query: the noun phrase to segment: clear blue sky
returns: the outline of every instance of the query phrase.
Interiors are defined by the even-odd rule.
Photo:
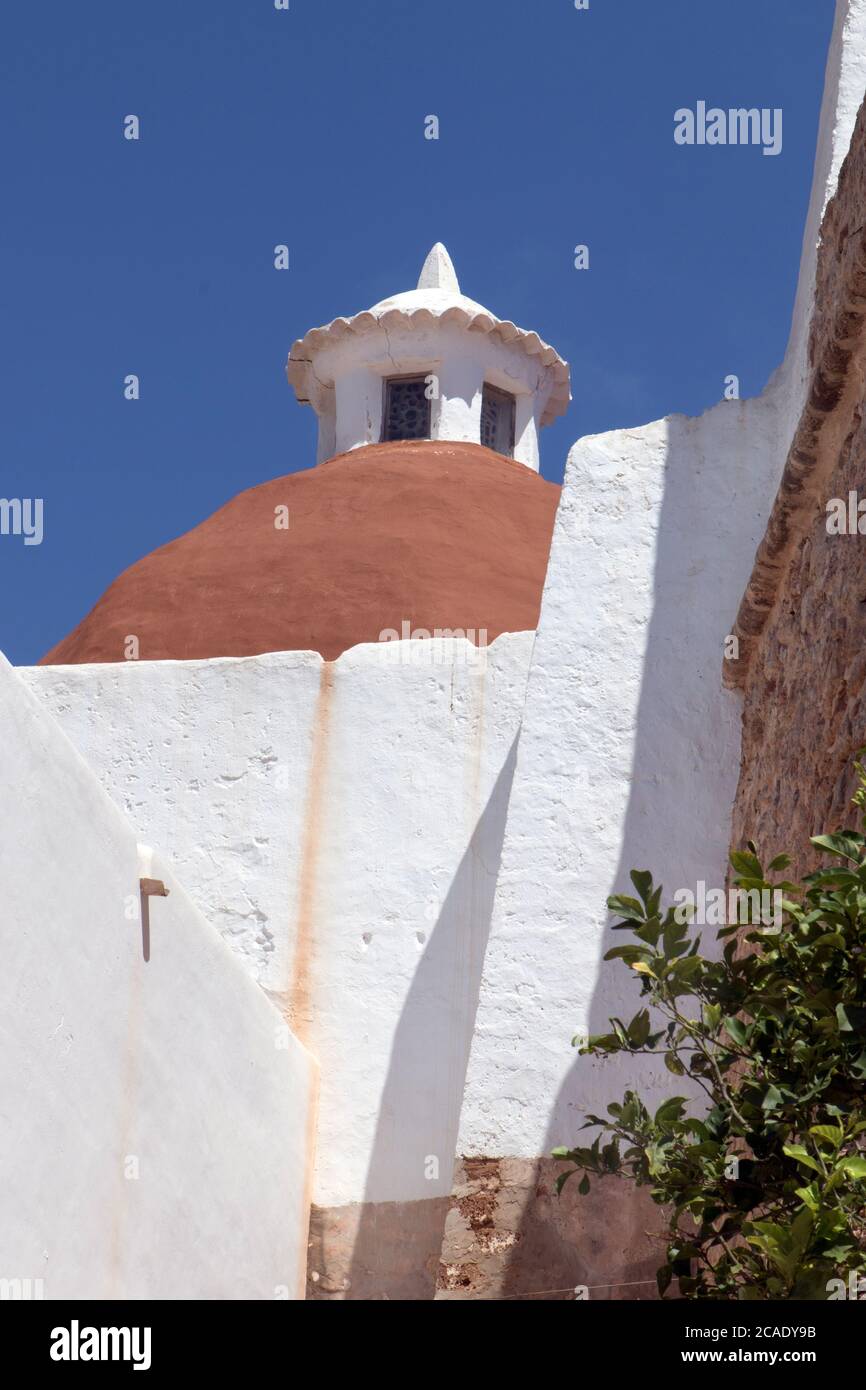
[[[283,373],[289,346],[304,331],[414,285],[424,256],[436,239],[448,245],[465,293],[551,342],[572,364],[574,402],[566,417],[542,434],[543,474],[559,481],[570,442],[582,434],[646,422],[676,410],[696,415],[720,398],[727,373],[738,373],[744,396],[758,393],[785,350],[810,182],[833,0],[594,0],[586,13],[570,0],[293,0],[285,13],[268,0],[38,0],[6,0],[0,11],[0,118],[2,289],[0,497],[44,497],[45,535],[41,547],[0,536],[0,647],[15,664],[34,661],[78,622],[116,575],[142,555],[198,523],[242,488],[314,463],[315,416],[296,404]],[[676,147],[672,113],[701,99],[719,106],[782,107],[784,150],[774,159],[753,148]],[[141,400],[124,401],[123,378],[134,371],[141,379]],[[590,245],[591,270],[573,270],[574,244]],[[290,245],[292,269],[272,268],[276,243]],[[123,117],[140,116],[141,141],[123,139]],[[424,116],[440,117],[440,141],[423,139]]]

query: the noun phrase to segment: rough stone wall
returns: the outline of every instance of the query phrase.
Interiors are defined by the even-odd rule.
[[[554,1184],[563,1165],[551,1159],[463,1158],[458,1166],[437,1278],[436,1299],[472,1299],[641,1301],[658,1297],[655,1274],[664,1216],[645,1191],[637,1194],[616,1178],[594,1183],[591,1195],[583,1199],[577,1192],[578,1178],[567,1183],[559,1197]]]
[[[753,839],[767,858],[783,849],[795,854],[798,870],[815,868],[819,858],[807,848],[808,836],[851,822],[852,756],[866,740],[866,536],[827,533],[827,502],[866,494],[866,425],[864,421],[866,346],[866,112],[860,111],[851,149],[823,223],[810,342],[811,384],[775,506],[740,613],[753,634],[740,658],[745,662],[742,767],[733,820],[733,844]]]

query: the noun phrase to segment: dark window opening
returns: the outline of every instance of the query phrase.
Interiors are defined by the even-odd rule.
[[[387,379],[385,385],[384,419],[382,441],[421,440],[430,439],[431,403],[427,393],[427,380],[424,376]]]
[[[508,457],[513,457],[515,440],[515,398],[508,393],[485,383],[482,396],[480,442],[484,446]]]

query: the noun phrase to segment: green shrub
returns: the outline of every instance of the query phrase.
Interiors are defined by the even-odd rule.
[[[647,872],[631,872],[636,896],[613,896],[607,905],[620,919],[614,928],[635,938],[609,951],[604,960],[619,959],[640,977],[645,1005],[628,1024],[611,1018],[611,1032],[588,1039],[581,1053],[605,1056],[618,1053],[658,1055],[674,1076],[687,1076],[706,1094],[706,1104],[676,1096],[651,1114],[633,1091],[608,1108],[608,1118],[589,1115],[583,1128],[601,1129],[591,1146],[554,1149],[554,1156],[570,1163],[558,1187],[580,1171],[579,1192],[586,1196],[593,1179],[616,1175],[651,1189],[653,1200],[667,1210],[667,1259],[656,1275],[662,1297],[680,1269],[679,1290],[690,1298],[823,1299],[844,1296],[866,1267],[866,837],[857,831],[813,837],[810,843],[839,863],[793,882],[778,877],[791,861],[783,854],[763,868],[754,845],[730,856],[737,889],[781,894],[780,924],[766,928],[751,896],[743,925],[727,925],[717,932],[724,945],[718,960],[703,957],[686,907],[661,908],[662,891]],[[866,807],[866,771],[858,761],[857,807]]]

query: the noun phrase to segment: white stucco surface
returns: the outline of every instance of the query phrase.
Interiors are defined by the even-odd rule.
[[[739,696],[720,687],[722,655],[803,404],[818,232],[866,86],[866,0],[839,4],[788,355],[761,398],[581,440],[570,451],[537,634],[501,636],[481,664],[465,642],[401,643],[353,648],[333,664],[304,651],[237,660],[32,669],[20,675],[60,724],[136,832],[174,862],[192,900],[322,1064],[314,1201],[323,1206],[438,1196],[450,1191],[453,1153],[535,1157],[575,1138],[580,1120],[634,1083],[650,1100],[683,1084],[638,1067],[576,1058],[569,1041],[638,1006],[624,966],[600,964],[609,944],[606,896],[627,888],[630,867],[651,868],[668,890],[723,885],[739,759]],[[18,1052],[53,1059],[47,1037],[64,1017],[58,983],[73,979],[73,997],[92,991],[97,962],[112,959],[113,1002],[132,998],[152,1031],[144,1068],[122,1011],[86,1020],[95,1033],[79,1084],[104,1126],[122,1122],[131,1152],[177,1064],[160,1055],[161,1038],[184,1047],[180,1094],[211,1065],[244,1108],[209,1117],[234,1164],[233,1138],[272,1104],[271,1086],[297,1087],[297,1076],[261,1076],[259,1095],[242,1069],[244,1051],[210,1053],[214,1037],[235,1039],[274,1018],[205,992],[189,1016],[187,979],[197,932],[212,940],[192,907],[173,936],[164,996],[144,990],[131,947],[104,933],[80,961],[77,945],[126,881],[133,837],[87,781],[86,805],[65,791],[67,753],[59,758],[60,793],[38,813],[27,789],[41,774],[17,746],[6,750],[23,834],[58,858],[42,883],[18,882],[18,901],[30,915],[65,910],[49,941],[62,969],[51,977],[35,942],[14,980],[37,971],[39,1002]],[[477,438],[480,386],[487,379],[516,393],[522,461],[537,467],[535,436],[564,388],[554,350],[463,298],[440,258],[419,289],[306,335],[289,376],[320,414],[320,457],[380,437],[383,376],[431,369],[442,377],[433,419],[440,437]],[[146,1223],[122,1188],[111,1221],[138,1239]],[[243,1181],[267,1190],[266,1125]],[[113,1254],[103,1285],[127,1287],[140,1277]],[[64,1084],[45,1120],[30,1115],[38,1141],[75,1089]],[[153,905],[156,960],[159,926],[181,903],[177,896]],[[109,829],[98,852],[87,829],[96,804]],[[122,1108],[121,1055],[141,1098]],[[97,859],[66,902],[75,865]],[[186,1165],[190,1139],[178,1130],[179,1165]],[[15,1260],[33,1263],[28,1245],[13,1246]],[[152,1207],[143,1208],[159,1240],[161,1227]]]
[[[272,1298],[300,1296],[304,1279],[315,1076],[314,1062],[185,894],[160,853],[150,855],[48,712],[0,656],[0,884],[4,929],[0,946],[0,1091],[3,1122],[0,1132],[0,1279],[43,1280],[44,1298]],[[149,960],[139,913],[139,876],[145,872],[164,881],[171,895],[150,899]]]
[[[280,653],[247,659],[32,668],[20,673],[60,723],[120,807],[171,858],[195,902],[289,1019],[322,1064],[315,1200],[321,1204],[435,1196],[449,1191],[459,1109],[507,806],[514,743],[523,709],[532,633],[505,634],[481,653],[461,638],[360,645],[329,664],[313,653]]]
[[[606,1031],[610,1014],[632,1017],[639,995],[621,964],[601,965],[601,956],[617,940],[607,936],[606,896],[630,890],[629,869],[650,868],[667,887],[724,886],[729,820],[739,767],[738,698],[719,687],[723,645],[776,484],[768,463],[776,419],[768,404],[730,402],[693,421],[679,416],[638,429],[585,438],[569,455],[533,659],[462,1119],[460,1152],[533,1156],[574,1138],[585,1110],[599,1111],[642,1074],[635,1067],[576,1058],[569,1042],[574,1034]],[[671,1091],[674,1078],[647,1067],[642,1089]]]
[[[239,661],[127,662],[88,666],[20,668],[20,675],[40,696],[141,836],[149,836],[168,855],[205,918],[221,933],[255,979],[276,988],[292,966],[291,942],[287,923],[297,915],[298,882],[291,861],[303,839],[305,798],[322,663],[318,654],[298,652]]]
[[[634,1013],[639,996],[620,963],[601,964],[601,956],[617,940],[607,933],[606,897],[629,889],[629,869],[650,868],[667,889],[723,886],[739,760],[739,697],[720,688],[723,647],[748,578],[805,398],[807,337],[814,299],[815,251],[822,214],[833,191],[866,86],[866,2],[843,0],[837,7],[799,285],[786,360],[761,398],[722,403],[698,419],[672,417],[641,428],[580,439],[569,454],[532,664],[460,1131],[459,1151],[531,1155],[574,1140],[586,1110],[598,1112],[632,1083],[649,1096],[683,1089],[654,1068],[577,1058],[568,1045],[573,1034],[606,1031],[609,1016]]]

